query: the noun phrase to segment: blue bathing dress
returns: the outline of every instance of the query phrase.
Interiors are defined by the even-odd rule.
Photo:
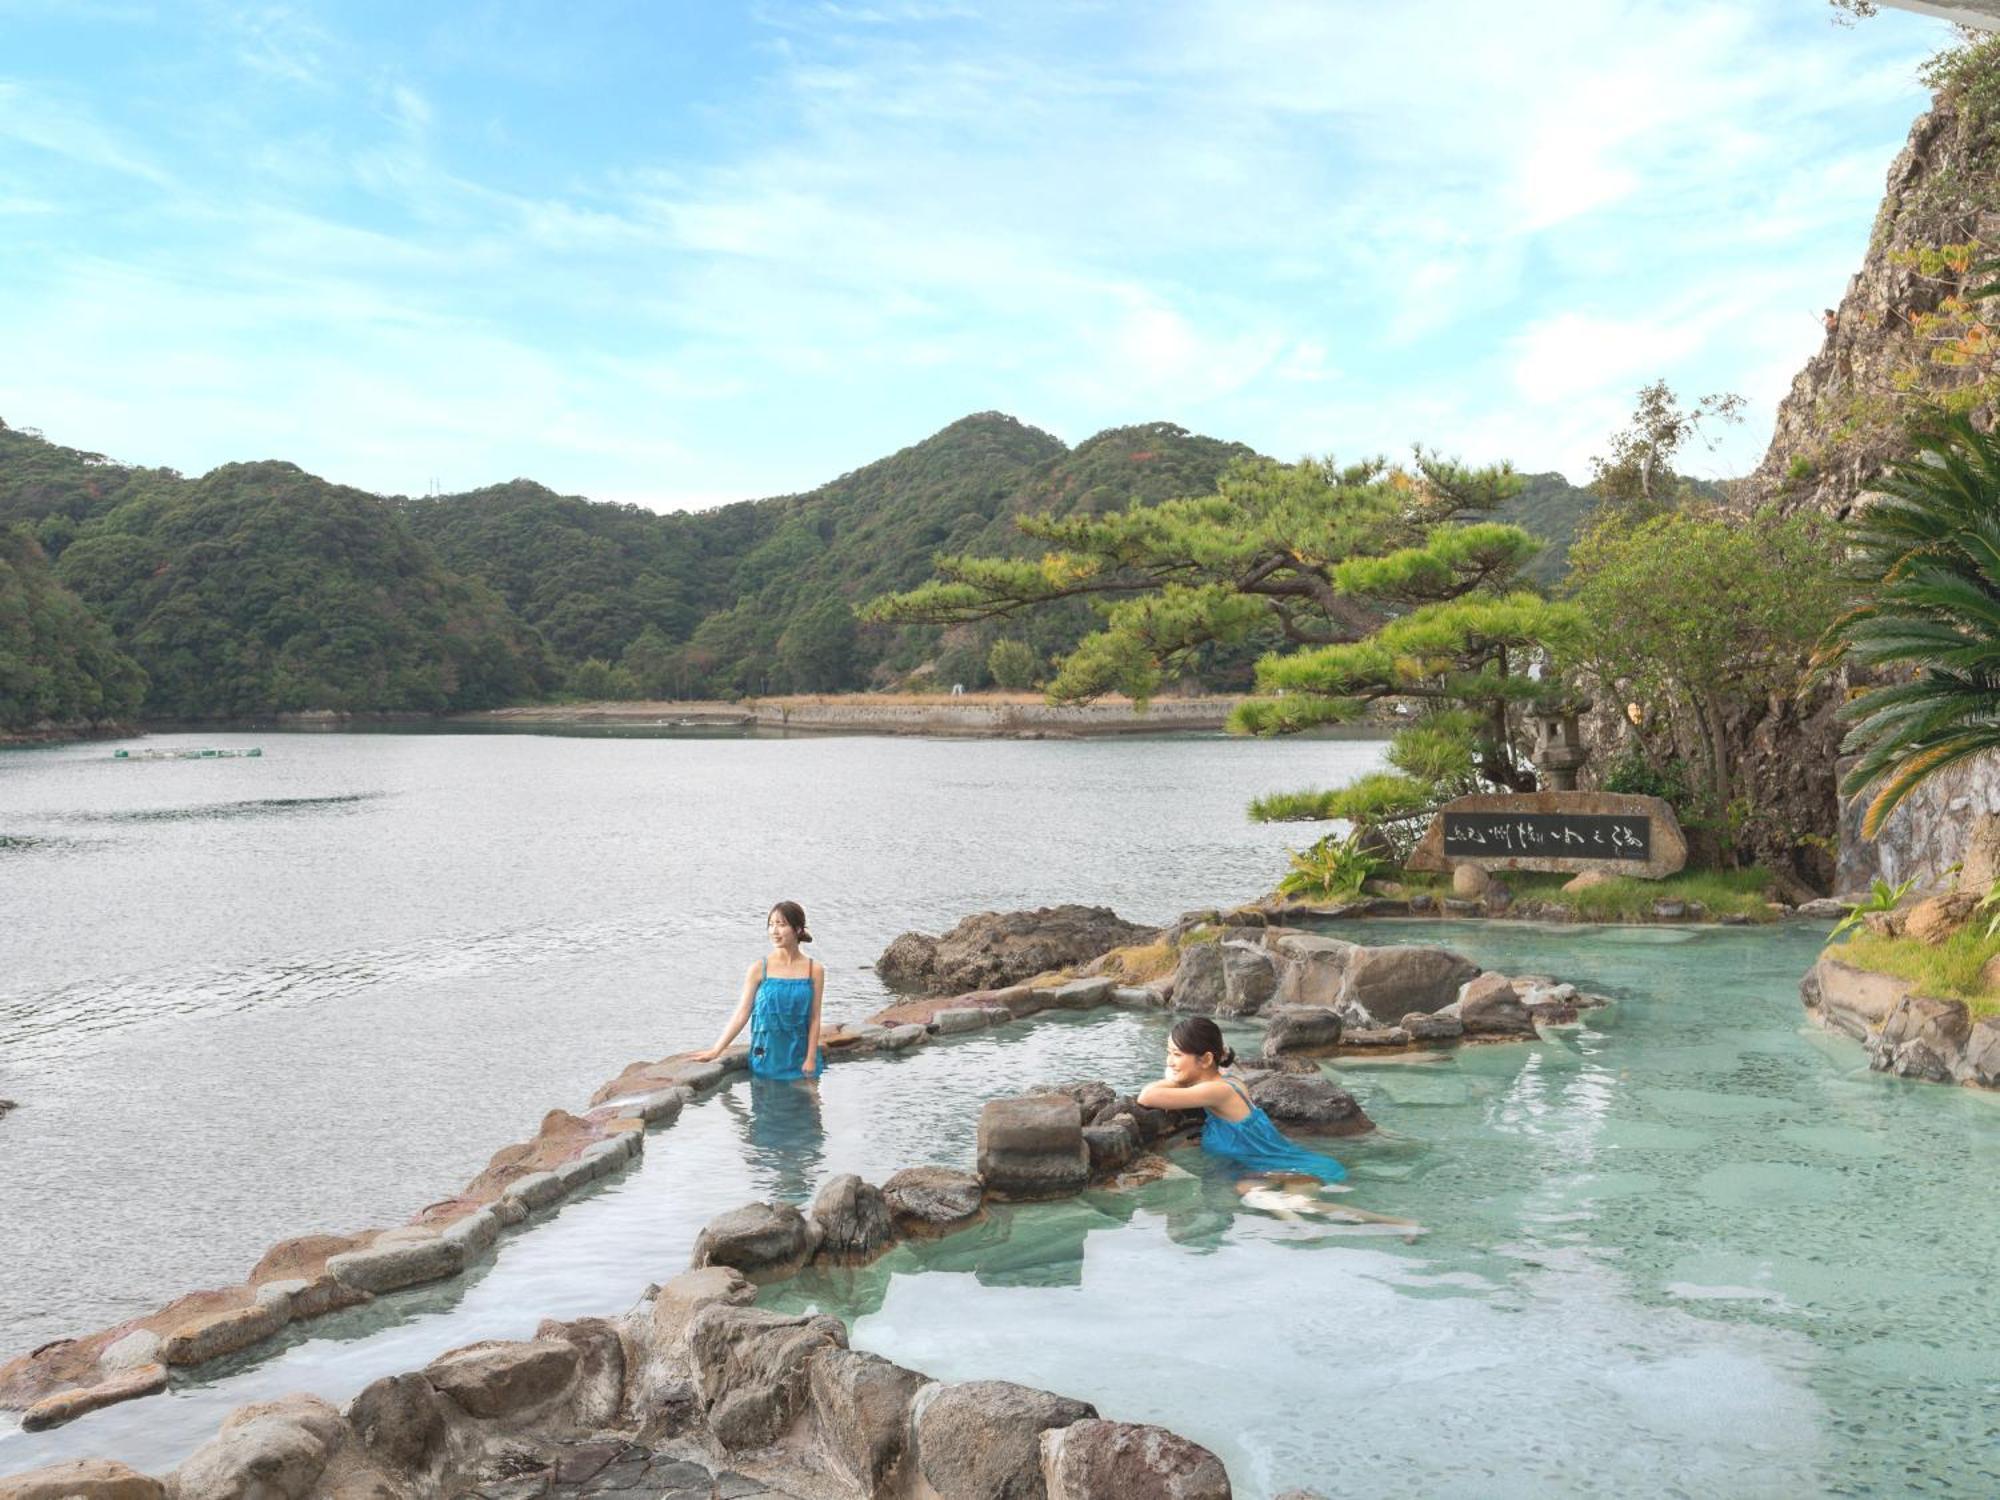
[[[749,1069],[756,1077],[790,1079],[817,1078],[824,1068],[824,1050],[807,1066],[806,1052],[812,1012],[814,981],[812,975],[795,978],[774,977],[765,972],[754,994],[749,1037]]]
[[[1202,1131],[1201,1144],[1204,1150],[1227,1159],[1251,1172],[1308,1175],[1327,1183],[1342,1181],[1347,1175],[1345,1167],[1333,1158],[1298,1147],[1281,1133],[1264,1109],[1252,1104],[1246,1092],[1234,1080],[1223,1079],[1251,1110],[1242,1121],[1230,1122],[1210,1109]]]

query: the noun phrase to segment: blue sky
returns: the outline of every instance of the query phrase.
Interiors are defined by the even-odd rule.
[[[0,418],[118,458],[200,472],[227,460],[278,457],[373,491],[456,490],[524,475],[565,491],[671,509],[808,488],[980,409],[1002,409],[1074,442],[1108,426],[1164,419],[1284,456],[1394,452],[1413,442],[1579,478],[1641,383],[1662,374],[1686,395],[1730,389],[1750,397],[1749,421],[1691,470],[1742,473],[1762,454],[1775,406],[1862,255],[1886,170],[1925,100],[1917,70],[1951,35],[1943,23],[1895,11],[1840,29],[1821,0],[1637,3],[1632,0],[1146,0],[1142,3],[923,0],[213,5],[0,0]]]

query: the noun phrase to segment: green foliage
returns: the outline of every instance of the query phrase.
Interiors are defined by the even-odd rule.
[[[1291,852],[1289,870],[1277,887],[1282,894],[1309,900],[1338,900],[1356,895],[1367,881],[1381,866],[1382,860],[1360,848],[1358,834],[1351,832],[1344,836],[1328,835],[1305,850]]]
[[[1008,691],[1026,690],[1034,685],[1040,664],[1035,652],[1022,641],[1011,639],[1002,639],[994,642],[988,654],[988,669],[996,685]]]
[[[829,597],[795,614],[777,644],[778,662],[794,691],[835,692],[854,685],[856,624],[852,609],[839,597]]]
[[[638,684],[632,673],[597,658],[589,658],[569,669],[565,677],[564,691],[567,696],[586,701],[628,700],[642,696]]]
[[[1814,643],[1837,615],[1848,591],[1837,572],[1833,526],[1817,515],[1743,517],[1697,506],[1635,522],[1612,517],[1581,538],[1571,552],[1570,590],[1585,626],[1566,646],[1571,660],[1616,694],[1615,702],[1639,704],[1644,719],[1633,753],[1659,777],[1678,775],[1688,786],[1680,805],[1714,832],[1730,859],[1769,821],[1746,765],[1747,748],[1729,730],[1748,704],[1793,695],[1805,680]]]
[[[1751,867],[1733,870],[1685,870],[1657,881],[1621,877],[1574,892],[1562,888],[1573,877],[1566,874],[1510,872],[1501,877],[1517,901],[1562,907],[1576,919],[1597,922],[1645,922],[1651,920],[1654,903],[1661,901],[1700,903],[1708,919],[1739,917],[1758,924],[1777,919],[1769,907],[1772,877],[1767,869]]]
[[[1948,418],[1920,440],[1918,457],[1897,463],[1877,487],[1882,498],[1860,510],[1847,525],[1853,569],[1866,590],[1863,603],[1827,631],[1826,662],[1846,658],[1897,674],[1842,706],[1852,726],[1843,747],[1861,756],[1841,787],[1849,797],[1875,789],[1862,826],[1872,838],[1889,812],[1931,775],[2000,744],[2000,440],[1980,432],[1962,415]]]
[[[1658,797],[1679,809],[1688,805],[1690,794],[1683,767],[1678,759],[1669,759],[1657,765],[1648,758],[1640,745],[1633,743],[1624,747],[1608,762],[1600,778],[1600,786],[1607,792]]]
[[[1688,485],[1673,467],[1682,449],[1709,425],[1741,423],[1744,398],[1723,392],[1702,397],[1691,410],[1681,408],[1678,398],[1663,379],[1640,388],[1631,422],[1611,437],[1607,453],[1593,457],[1591,489],[1599,498],[1606,513],[1641,522],[1684,503],[1690,496]]]
[[[0,731],[23,730],[44,722],[59,724],[106,722],[128,719],[137,712],[145,690],[145,674],[114,644],[109,629],[55,579],[40,546],[27,526],[0,526]]]
[[[1829,943],[1837,941],[1846,933],[1864,927],[1865,917],[1872,913],[1890,913],[1897,908],[1917,883],[1915,876],[1892,886],[1884,878],[1876,877],[1872,883],[1869,893],[1838,922],[1829,935]]]

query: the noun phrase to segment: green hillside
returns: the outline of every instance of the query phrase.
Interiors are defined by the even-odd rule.
[[[133,661],[115,647],[110,630],[83,603],[57,583],[43,551],[26,526],[0,526],[0,731],[22,731],[46,722],[58,726],[122,721],[135,716],[145,693],[146,677]]]

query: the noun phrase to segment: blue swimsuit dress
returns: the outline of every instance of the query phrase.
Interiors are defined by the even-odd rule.
[[[808,1064],[806,1054],[812,1014],[814,982],[812,975],[794,978],[773,977],[764,972],[754,995],[749,1032],[749,1069],[759,1078],[792,1079],[817,1078],[824,1068],[824,1050]]]
[[[1252,1172],[1308,1175],[1328,1183],[1342,1181],[1347,1175],[1345,1167],[1335,1159],[1297,1146],[1282,1134],[1265,1111],[1251,1102],[1245,1090],[1232,1079],[1223,1079],[1251,1110],[1243,1120],[1230,1122],[1210,1109],[1200,1137],[1203,1149]]]

